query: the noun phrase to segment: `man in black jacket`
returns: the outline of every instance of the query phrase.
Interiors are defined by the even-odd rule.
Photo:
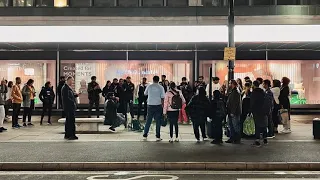
[[[76,105],[76,101],[75,97],[79,96],[75,93],[74,92],[71,87],[74,81],[73,77],[68,77],[67,80],[67,82],[62,88],[61,94],[62,96],[63,109],[66,115],[65,128],[65,137],[63,138],[70,140],[77,140],[78,138],[75,134],[75,129],[76,131],[75,124],[75,117]]]
[[[146,122],[147,108],[147,98],[149,97],[144,94],[146,88],[148,84],[147,83],[147,78],[144,77],[141,84],[137,87],[137,90],[138,104],[139,102],[138,107],[138,112],[137,119],[139,120],[141,114],[142,104],[144,105],[144,119]]]
[[[134,93],[134,89],[135,89],[134,85],[131,81],[131,77],[128,76],[126,79],[126,80],[123,85],[124,97],[124,111],[126,119],[126,125],[127,123],[127,119],[128,105],[129,107],[129,111],[132,119],[134,119],[133,103]]]
[[[260,139],[262,133],[264,143],[267,144],[267,126],[268,124],[267,113],[264,108],[264,105],[266,94],[263,89],[259,88],[260,84],[258,81],[254,81],[253,84],[253,90],[250,99],[250,107],[252,114],[253,112],[253,116],[255,123],[255,128],[256,140],[253,145],[258,147],[261,146]]]
[[[165,94],[167,92],[168,88],[165,82],[166,82],[166,75],[162,75],[161,78],[161,82],[158,84],[162,85],[165,91]]]
[[[61,76],[59,82],[58,86],[57,87],[57,92],[59,104],[59,109],[63,109],[62,97],[61,92],[62,88],[65,84],[65,77],[63,76]],[[62,118],[66,117],[65,116],[65,114],[63,110],[62,111]]]
[[[90,118],[91,116],[93,105],[95,105],[96,109],[97,117],[99,118],[100,111],[99,110],[99,105],[100,95],[98,95],[102,92],[100,87],[98,83],[96,81],[96,76],[92,76],[91,78],[91,82],[89,84],[88,82],[88,87],[87,92],[88,90],[89,107],[88,117]]]
[[[232,143],[239,144],[241,141],[240,122],[241,108],[242,101],[241,103],[241,96],[239,91],[238,90],[238,85],[236,81],[234,80],[230,80],[229,86],[230,86],[231,91],[228,97],[227,103],[227,107],[228,119],[230,131],[230,139],[225,143]]]
[[[193,90],[189,83],[188,84],[187,79],[188,78],[184,77],[183,76],[181,84],[178,87],[179,90],[181,90],[184,97],[186,101],[186,104],[188,104],[191,99],[193,95]]]

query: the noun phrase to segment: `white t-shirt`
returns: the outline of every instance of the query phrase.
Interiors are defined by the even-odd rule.
[[[274,99],[277,104],[281,103],[279,101],[280,92],[280,88],[279,87],[275,87],[270,90],[272,91],[274,98]]]
[[[162,99],[166,98],[165,97],[165,92],[163,86],[162,86],[158,83],[154,83],[152,84],[147,86],[145,90],[144,94],[148,96],[147,103],[149,105],[162,105]]]
[[[221,86],[218,82],[217,84],[212,83],[212,92],[217,91],[215,90],[220,90]],[[209,85],[207,85],[206,90],[207,96],[209,96]]]
[[[8,87],[8,92],[6,94],[6,100],[5,98],[6,101],[10,99],[11,99],[12,89],[13,88]]]

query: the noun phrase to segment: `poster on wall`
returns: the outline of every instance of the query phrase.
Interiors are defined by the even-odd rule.
[[[60,69],[61,75],[66,77],[66,78],[70,76],[74,78],[75,80],[75,63],[63,63],[62,65],[61,63],[61,67]],[[75,84],[73,84],[72,87],[73,90],[75,90]]]
[[[85,104],[89,103],[88,98],[87,89],[87,85],[90,81],[91,83],[91,77],[96,75],[96,71],[95,64],[93,63],[77,63],[75,67],[76,67],[75,82],[76,93],[77,91],[79,94],[79,100],[81,104]]]

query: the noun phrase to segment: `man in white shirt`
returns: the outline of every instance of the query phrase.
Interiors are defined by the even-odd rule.
[[[153,84],[150,85],[146,87],[144,94],[148,97],[147,102],[148,106],[147,111],[147,119],[145,127],[143,136],[145,140],[148,136],[149,131],[153,118],[154,118],[156,122],[156,135],[157,141],[161,141],[160,134],[161,123],[163,114],[163,105],[165,96],[165,92],[163,86],[160,85],[159,82],[160,79],[159,76],[154,76],[153,79]]]
[[[220,90],[221,86],[219,83],[219,79],[220,81],[219,77],[213,77],[212,80],[213,81],[212,84],[212,93],[211,93],[212,95],[215,90]],[[210,92],[209,89],[209,83],[206,88],[206,91],[208,97]]]

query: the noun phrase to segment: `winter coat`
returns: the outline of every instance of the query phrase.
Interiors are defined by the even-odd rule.
[[[54,103],[55,95],[55,94],[52,88],[50,87],[42,87],[41,92],[40,90],[39,98],[43,103],[44,104],[52,104]]]
[[[134,98],[134,93],[135,87],[133,83],[125,83],[123,84],[124,96],[124,100],[128,101],[132,101]]]
[[[189,83],[184,82],[182,83],[178,86],[179,91],[180,90],[181,90],[184,97],[187,103],[190,101],[193,95],[193,90],[191,86],[190,87]]]
[[[200,95],[194,95],[188,104],[185,109],[189,117],[191,117],[191,120],[194,121],[200,120],[201,121],[206,121],[206,117],[210,117],[210,102],[209,100],[206,96],[202,97],[198,96]],[[200,122],[198,123],[202,123],[204,122]]]
[[[88,84],[88,90],[87,88],[88,94],[88,99],[92,101],[98,101],[100,98],[99,94],[102,92],[100,88],[95,89],[96,86],[98,86],[98,83],[96,82],[91,82],[89,83]]]
[[[285,109],[290,109],[290,99],[289,101],[290,90],[288,86],[283,86],[285,87],[281,87],[279,98],[280,106],[281,106]]]
[[[264,102],[266,94],[263,89],[259,88],[254,88],[256,89],[253,89],[250,99],[250,109],[254,116],[254,119],[256,126],[261,127],[266,127],[268,126],[268,122],[267,115],[262,107],[263,107]]]
[[[238,116],[240,116],[242,111],[241,108],[242,110],[242,102],[240,93],[237,88],[235,88],[231,90],[231,92],[228,97],[227,104],[227,108],[228,114],[232,114]]]

